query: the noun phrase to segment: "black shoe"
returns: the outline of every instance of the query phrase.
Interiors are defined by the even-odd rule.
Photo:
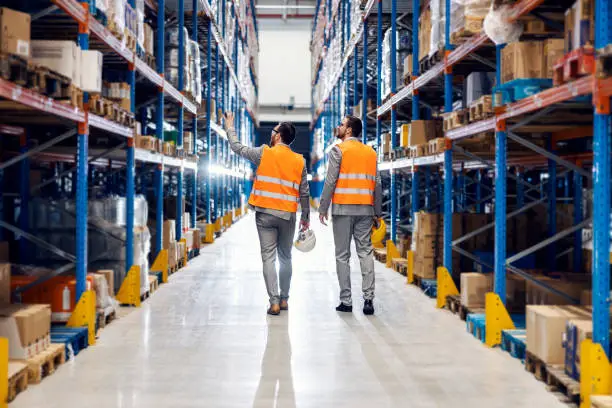
[[[339,303],[341,304],[336,307],[336,311],[343,312],[348,312],[348,313],[352,312],[352,306],[345,305],[344,303]]]
[[[374,313],[374,309],[372,300],[365,300],[363,309],[363,313],[366,315],[373,315]]]

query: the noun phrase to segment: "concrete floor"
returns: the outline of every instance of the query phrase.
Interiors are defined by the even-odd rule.
[[[377,263],[375,316],[366,317],[361,313],[360,278],[357,259],[353,259],[354,313],[340,315],[334,309],[337,303],[338,290],[334,267],[331,226],[324,230],[317,220],[313,223],[319,240],[316,250],[308,255],[294,251],[294,271],[289,311],[275,317],[266,316],[267,298],[263,282],[254,220],[252,215],[240,221],[184,269],[174,275],[140,308],[115,321],[103,331],[97,345],[86,350],[37,386],[32,386],[11,404],[11,408],[212,407],[342,408],[425,407],[532,407],[543,408],[564,406],[516,360],[499,350],[488,350],[465,331],[465,323],[446,311],[435,310],[433,302],[415,287],[405,285],[403,277]]]

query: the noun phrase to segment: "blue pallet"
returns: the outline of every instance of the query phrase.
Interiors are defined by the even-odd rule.
[[[502,330],[502,341],[501,348],[515,358],[524,361],[525,357],[526,345],[526,329],[517,329],[515,330]]]
[[[51,329],[50,335],[52,343],[63,343],[66,347],[66,356],[70,356],[70,347],[75,357],[82,350],[88,347],[88,327],[81,327],[75,328],[63,326],[57,326],[53,325]]]
[[[437,281],[435,280],[423,279],[421,282],[421,288],[426,295],[432,298],[436,298],[437,296]]]
[[[466,330],[483,343],[486,341],[486,319],[484,313],[471,313],[466,316]],[[512,314],[511,318],[517,330],[518,329],[525,329],[525,314]]]
[[[552,87],[553,83],[552,79],[516,79],[503,84],[494,88],[494,94],[501,94],[501,104],[504,105],[518,101],[541,92]],[[497,97],[493,100],[500,101]]]

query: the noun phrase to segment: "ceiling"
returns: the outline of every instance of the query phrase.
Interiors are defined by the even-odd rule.
[[[257,18],[260,19],[266,18],[273,19],[311,19],[313,18],[316,6],[316,0],[256,0]]]

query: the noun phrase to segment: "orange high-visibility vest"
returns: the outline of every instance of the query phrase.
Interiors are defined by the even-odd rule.
[[[338,145],[342,153],[342,157],[339,176],[332,200],[333,204],[374,205],[374,193],[376,181],[377,159],[376,153],[371,147],[364,144],[357,140],[347,140]]]
[[[290,212],[297,212],[299,197],[299,189],[302,177],[304,166],[304,158],[300,155],[293,152],[287,145],[277,145],[271,148],[265,146],[260,164],[257,170],[249,203],[253,206]]]

